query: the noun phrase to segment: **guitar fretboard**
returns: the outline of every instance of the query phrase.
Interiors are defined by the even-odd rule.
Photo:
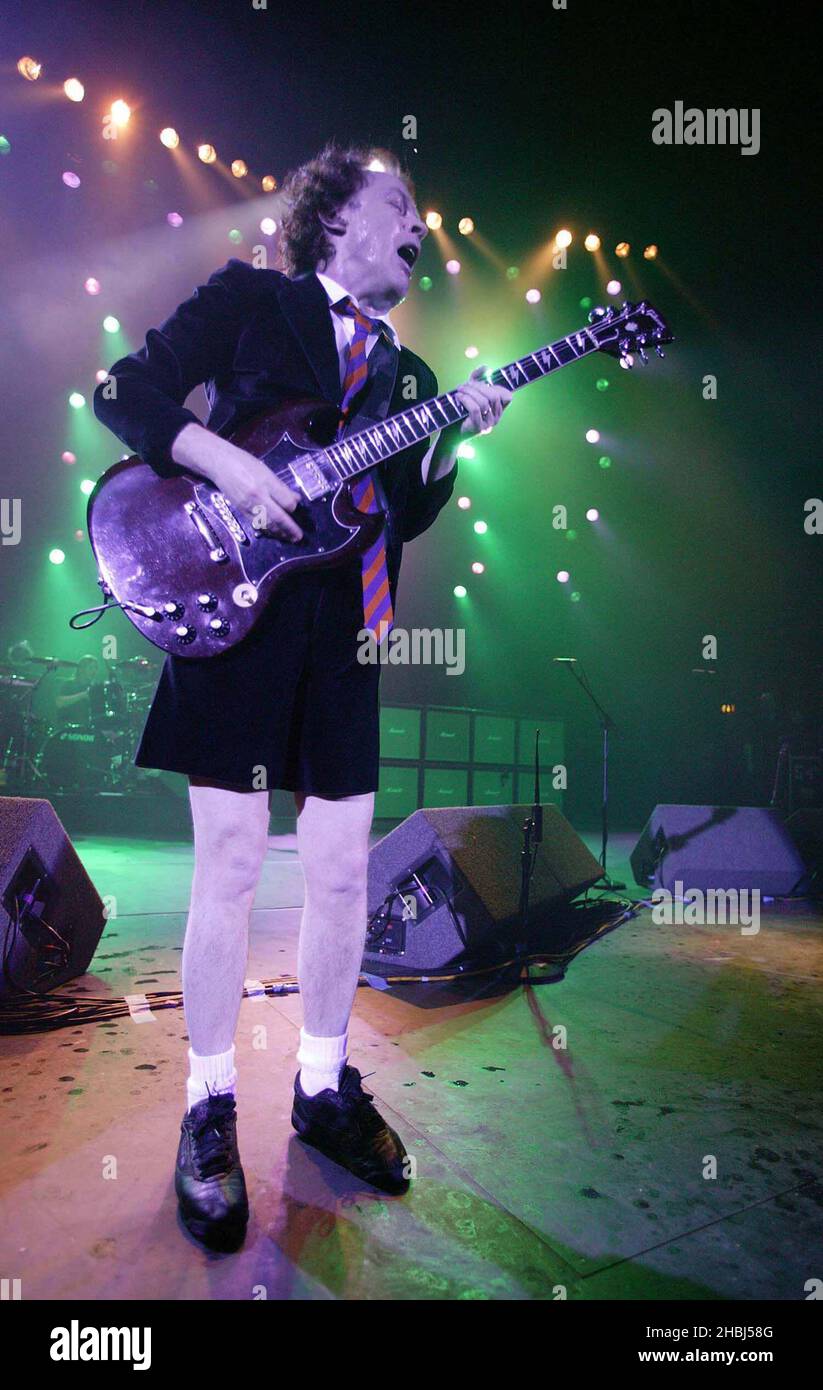
[[[466,418],[469,412],[451,391],[390,416],[382,423],[373,425],[344,437],[313,456],[314,462],[328,477],[330,485],[346,480],[443,429]],[[488,373],[487,380],[515,391],[603,347],[605,325],[592,325]],[[608,338],[617,336],[617,321],[608,324]]]

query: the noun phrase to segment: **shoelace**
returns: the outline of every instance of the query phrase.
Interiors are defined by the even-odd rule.
[[[214,1097],[203,1115],[192,1126],[192,1141],[194,1165],[200,1180],[226,1172],[230,1166],[231,1154],[231,1142],[223,1129],[223,1124],[233,1116],[235,1105],[233,1098],[229,1096]]]
[[[364,1091],[362,1085],[362,1078],[358,1070],[353,1067],[346,1067],[339,1093],[356,1106],[358,1120],[362,1128],[377,1132],[385,1124],[372,1104],[374,1097],[371,1093]]]

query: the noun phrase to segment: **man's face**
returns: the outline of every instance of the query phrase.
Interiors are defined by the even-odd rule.
[[[397,175],[369,170],[365,186],[341,209],[340,220],[347,228],[342,236],[332,238],[338,257],[359,280],[362,294],[371,297],[371,302],[396,303],[406,295],[414,266],[427,229],[404,182]]]

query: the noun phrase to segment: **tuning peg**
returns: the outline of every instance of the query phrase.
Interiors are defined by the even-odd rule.
[[[606,317],[610,311],[602,306],[597,306],[591,310],[588,316],[588,320],[591,324],[599,321]]]
[[[660,358],[664,358],[665,354],[658,343],[655,348],[657,354]]]
[[[638,350],[641,361],[645,364],[649,361],[648,356],[643,346],[639,346]]]

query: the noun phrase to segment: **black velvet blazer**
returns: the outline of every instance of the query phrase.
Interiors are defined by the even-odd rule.
[[[342,397],[338,356],[326,292],[314,273],[291,279],[276,271],[258,269],[232,258],[156,329],[149,330],[144,348],[115,362],[109,374],[117,382],[116,399],[105,399],[103,382],[94,394],[95,416],[162,477],[184,472],[171,458],[171,447],[178,433],[189,422],[202,423],[183,405],[191,390],[204,382],[210,409],[206,427],[222,435],[230,434],[242,421],[296,396],[318,396],[338,405]],[[457,464],[443,479],[424,485],[420,465],[429,443],[424,440],[378,465],[388,504],[387,565],[393,595],[396,589],[403,544],[427,530],[454,490]],[[399,352],[381,336],[368,357],[368,381],[360,397],[353,427],[383,419],[409,406],[410,399],[426,400],[439,392],[432,369],[404,346]],[[441,434],[431,466],[448,446]],[[416,379],[415,394],[409,394],[409,377]]]

